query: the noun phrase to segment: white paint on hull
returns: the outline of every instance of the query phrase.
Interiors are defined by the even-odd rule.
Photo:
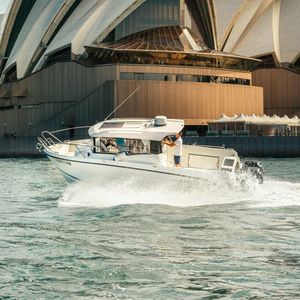
[[[65,177],[88,182],[94,182],[98,183],[111,182],[118,180],[127,179],[132,177],[144,184],[148,182],[150,184],[167,180],[173,180],[181,182],[193,179],[194,180],[207,180],[208,177],[215,176],[222,173],[218,171],[203,170],[188,168],[163,167],[137,164],[125,162],[120,162],[104,160],[92,158],[87,158],[73,157],[58,155],[45,151],[47,155],[53,163],[62,173]],[[225,172],[221,176],[227,177],[233,175]]]

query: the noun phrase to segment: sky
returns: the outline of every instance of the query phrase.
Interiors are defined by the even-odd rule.
[[[4,13],[8,4],[10,0],[0,0],[0,14]]]

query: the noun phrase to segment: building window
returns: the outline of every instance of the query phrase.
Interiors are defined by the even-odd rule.
[[[185,81],[190,82],[194,81],[193,78],[195,76],[191,75],[181,74],[182,75],[177,75],[176,80],[177,81]]]
[[[121,72],[120,75],[120,79],[123,80],[134,80],[134,73],[125,72]]]
[[[176,81],[193,82],[214,83],[227,84],[246,85],[250,85],[250,80],[248,79],[228,77],[217,76],[203,75],[180,74],[172,74],[150,73],[142,73],[124,72],[120,72],[120,80],[138,80],[171,81]]]
[[[144,80],[144,73],[134,73],[134,80]]]
[[[144,80],[150,80],[165,81],[165,76],[166,78],[165,74],[149,73],[145,73],[144,76]]]

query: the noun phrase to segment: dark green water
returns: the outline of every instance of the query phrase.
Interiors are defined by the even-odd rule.
[[[33,160],[25,159],[9,160],[3,159],[0,164],[0,299],[300,299],[300,159],[280,160],[271,159],[263,161],[267,174],[267,179],[263,186],[254,186],[246,192],[229,187],[225,183],[212,181],[189,190],[169,188],[165,182],[161,186],[137,188],[132,181],[106,186],[90,186],[86,184],[66,184],[56,169],[46,160]]]

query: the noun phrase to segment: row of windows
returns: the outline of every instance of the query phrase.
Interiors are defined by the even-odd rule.
[[[217,76],[201,75],[173,74],[148,73],[140,73],[124,72],[120,72],[120,80],[146,80],[169,81],[178,81],[195,82],[218,83],[229,84],[250,85],[250,79],[237,78]]]

